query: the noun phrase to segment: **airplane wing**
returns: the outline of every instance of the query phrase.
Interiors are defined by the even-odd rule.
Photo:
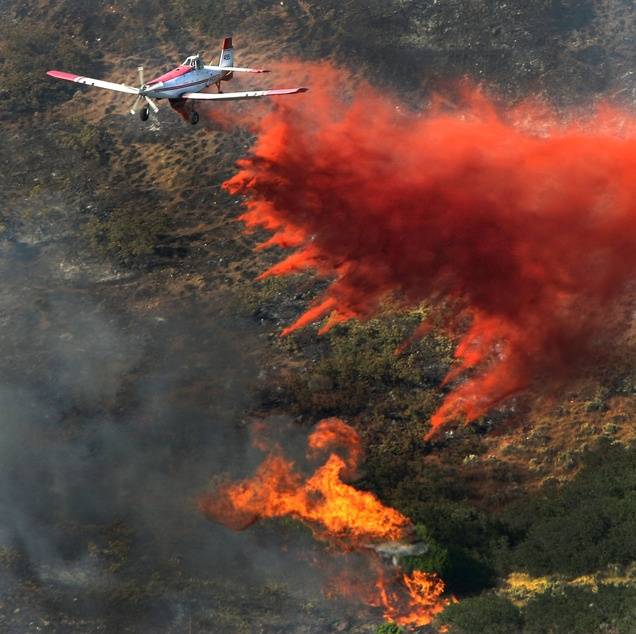
[[[256,98],[302,93],[307,92],[308,88],[294,88],[290,89],[279,89],[256,91],[251,91],[227,93],[186,93],[179,96],[184,99],[205,100],[236,100]]]
[[[207,69],[212,70],[235,72],[258,73],[267,73],[271,71],[267,69],[251,68],[240,67],[224,66],[218,66],[212,65],[210,66],[206,66]]]
[[[47,75],[59,79],[81,84],[98,87],[106,89],[131,94],[139,94],[140,90],[136,88],[122,84],[114,83],[82,76],[60,71],[52,70],[47,72]]]

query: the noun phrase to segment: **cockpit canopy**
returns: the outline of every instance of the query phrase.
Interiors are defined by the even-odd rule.
[[[196,69],[202,69],[204,65],[202,59],[201,61],[200,55],[196,55],[187,57],[182,66],[187,66]]]

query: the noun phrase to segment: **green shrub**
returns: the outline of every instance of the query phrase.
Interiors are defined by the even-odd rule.
[[[524,634],[590,634],[594,632],[607,631],[631,633],[636,603],[636,589],[618,586],[608,586],[600,585],[597,591],[587,588],[568,586],[561,590],[552,590],[537,596],[529,601],[524,611],[525,623]]]
[[[450,634],[509,634],[522,633],[522,616],[520,610],[512,602],[493,594],[486,594],[476,597],[468,598],[459,602],[451,605],[440,615],[436,621],[438,625],[447,625]]]
[[[442,578],[450,591],[457,594],[466,594],[475,593],[493,586],[495,581],[494,569],[482,558],[464,547],[454,544],[444,547],[433,538],[426,527],[420,524],[415,529],[417,538],[428,544],[428,551],[419,555],[402,557],[399,564],[406,572],[410,573],[414,570],[419,570],[427,572],[434,572]]]
[[[309,368],[309,372],[297,377],[288,387],[288,398],[299,412],[316,417],[333,415],[352,416],[359,414],[406,418],[426,419],[437,405],[435,388],[451,361],[451,347],[444,338],[429,336],[415,343],[401,354],[396,353],[424,317],[422,311],[413,311],[407,315],[390,313],[366,322],[354,321],[334,328],[321,341],[320,358]]]
[[[424,554],[412,556],[405,556],[400,558],[400,567],[409,574],[416,570],[427,572],[434,572],[446,580],[451,564],[448,549],[444,548],[433,542],[429,544],[429,550]]]
[[[494,568],[488,561],[476,554],[464,548],[456,547],[449,547],[448,568],[444,579],[449,589],[456,594],[461,595],[473,594],[494,586],[496,579]]]
[[[386,623],[377,627],[374,634],[403,634],[404,630],[396,624],[392,623]]]
[[[503,518],[511,538],[511,546],[501,552],[501,563],[504,570],[524,570],[535,576],[554,573],[575,576],[593,572],[610,564],[626,564],[636,559],[636,448],[627,448],[603,442],[598,449],[584,458],[584,468],[573,481],[560,488],[549,486],[541,494],[512,505],[504,514]]]
[[[136,208],[126,205],[113,210],[102,218],[93,217],[85,224],[84,234],[95,248],[112,257],[122,262],[129,262],[139,257],[153,253],[162,234],[166,232],[168,225],[168,219],[165,213],[160,210],[141,212]]]
[[[83,162],[90,161],[97,163],[102,163],[106,160],[105,149],[112,141],[102,129],[87,122],[82,122],[76,124],[68,130],[59,133],[59,143],[63,152],[72,152],[72,155]]]
[[[29,113],[45,109],[49,105],[58,103],[72,96],[78,87],[71,83],[52,79],[46,75],[47,70],[54,69],[88,74],[99,71],[99,65],[92,50],[84,39],[67,30],[47,25],[35,20],[23,19],[18,22],[5,26],[0,33],[0,69],[7,92],[3,97],[3,110],[14,113]]]

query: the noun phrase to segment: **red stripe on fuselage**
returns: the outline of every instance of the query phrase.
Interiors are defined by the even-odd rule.
[[[194,70],[192,67],[186,66],[180,66],[175,69],[156,78],[147,83],[149,87],[156,83],[169,81],[178,77],[180,77]]]

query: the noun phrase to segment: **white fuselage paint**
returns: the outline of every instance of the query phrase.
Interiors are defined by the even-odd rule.
[[[178,99],[183,94],[195,92],[199,92],[213,84],[220,82],[227,72],[215,66],[205,66],[200,69],[195,69],[185,74],[166,81],[153,84],[146,86],[142,89],[142,94],[157,99]]]

